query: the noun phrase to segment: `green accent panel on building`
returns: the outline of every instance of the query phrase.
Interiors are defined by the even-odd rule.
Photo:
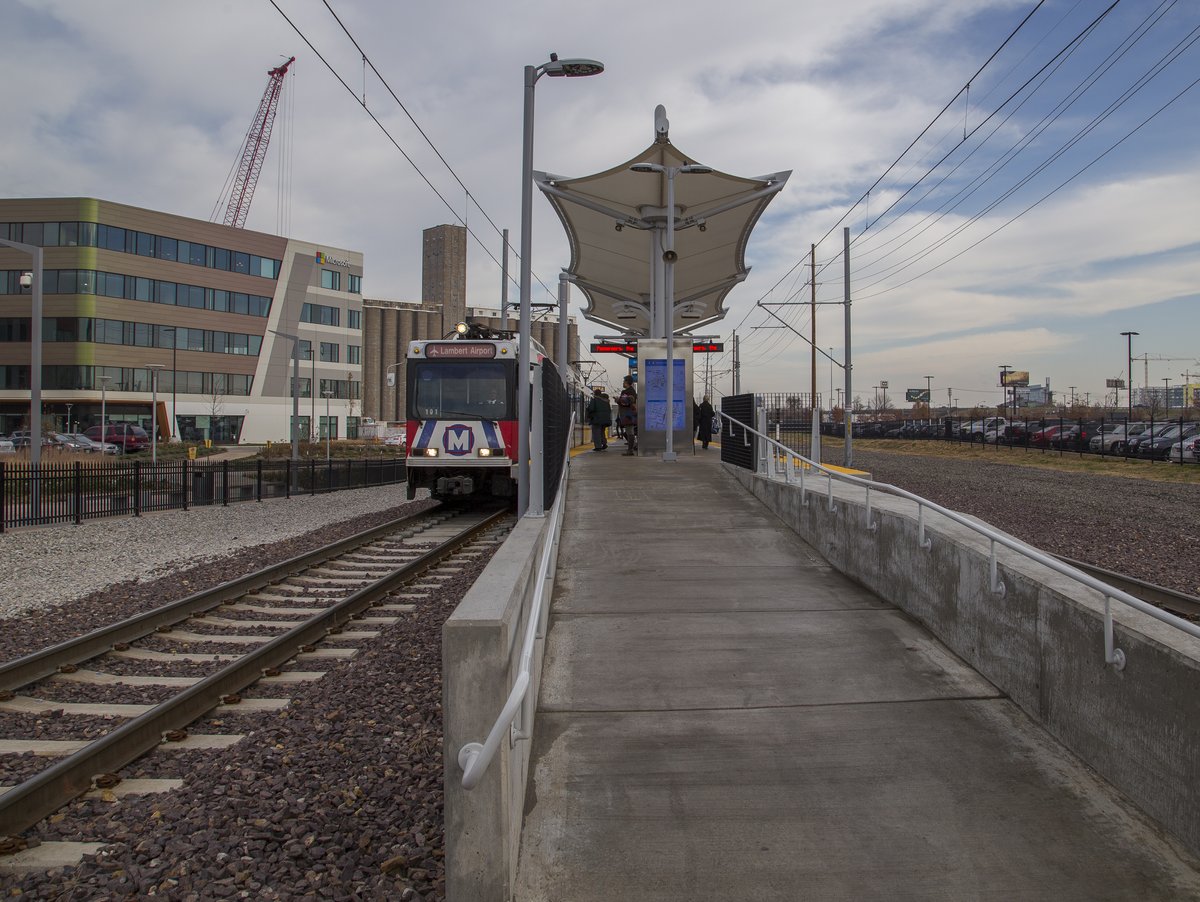
[[[99,203],[98,199],[92,198],[80,198],[79,217],[80,221],[92,222],[99,224],[100,222]]]

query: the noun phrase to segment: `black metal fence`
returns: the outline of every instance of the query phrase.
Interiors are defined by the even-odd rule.
[[[926,439],[971,444],[978,447],[1019,449],[1029,452],[1081,455],[1197,465],[1200,461],[1199,451],[1200,422],[1186,417],[1137,419],[1129,420],[1124,416],[1094,418],[1051,417],[1011,419],[993,416],[984,418],[944,417],[932,420],[863,422],[855,423],[854,435],[866,438]]]
[[[541,368],[543,399],[543,503],[547,510],[554,502],[562,474],[563,462],[570,439],[570,423],[572,411],[571,397],[568,388],[564,385],[556,367],[549,359],[545,359]]]
[[[316,494],[348,489],[405,482],[404,458],[385,459],[281,461],[247,459],[212,462],[175,461],[152,464],[145,462],[42,462],[36,469],[29,462],[0,462],[0,534],[8,527],[62,523],[81,524],[82,520],[202,506],[219,505],[299,494]]]
[[[721,399],[721,426],[720,445],[722,462],[728,463],[751,470],[755,469],[757,436],[747,431],[746,426],[754,427],[755,396],[750,394],[726,396]]]

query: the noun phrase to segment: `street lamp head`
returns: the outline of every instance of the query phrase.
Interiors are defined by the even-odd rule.
[[[679,172],[693,174],[710,174],[714,171],[712,168],[701,164],[690,164],[679,167]]]
[[[598,61],[585,59],[575,59],[559,60],[556,54],[552,53],[550,61],[540,67],[543,73],[552,77],[586,77],[601,74],[604,70],[604,64]]]
[[[640,173],[660,173],[664,171],[664,167],[660,164],[644,162],[630,166],[630,171]]]

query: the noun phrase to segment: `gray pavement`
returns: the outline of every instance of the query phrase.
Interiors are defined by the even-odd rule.
[[[716,448],[676,462],[588,453],[574,460],[546,653],[516,894],[521,902],[584,900],[1200,899],[1198,864],[983,679],[905,614],[839,575],[721,469]]]

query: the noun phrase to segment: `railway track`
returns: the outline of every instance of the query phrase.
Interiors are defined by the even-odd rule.
[[[1200,619],[1200,598],[1189,595],[1061,555],[1053,555],[1060,560],[1070,565],[1136,597],[1183,617],[1194,620]]]
[[[3,740],[0,753],[63,754],[57,762],[0,793],[0,854],[20,852],[26,843],[17,835],[84,793],[100,791],[114,797],[118,770],[164,743],[216,748],[229,744],[230,736],[188,737],[187,726],[215,709],[234,717],[239,713],[283,708],[288,699],[242,699],[240,693],[259,681],[279,687],[321,677],[320,671],[283,671],[285,664],[300,657],[333,659],[354,655],[354,649],[317,647],[329,637],[343,642],[370,639],[413,606],[381,603],[390,594],[421,576],[437,577],[437,567],[453,571],[448,559],[509,518],[506,510],[450,510],[441,508],[395,521],[0,666],[0,711],[20,716],[97,715],[128,718],[98,738],[42,741]],[[21,693],[23,689],[61,684],[88,685],[88,695],[111,688],[118,698],[135,686],[170,697],[146,704],[60,702]],[[160,670],[164,663],[212,671],[203,676],[140,675],[123,672],[141,666]],[[138,786],[134,791],[156,791],[155,787]],[[117,674],[98,669],[107,663]]]

